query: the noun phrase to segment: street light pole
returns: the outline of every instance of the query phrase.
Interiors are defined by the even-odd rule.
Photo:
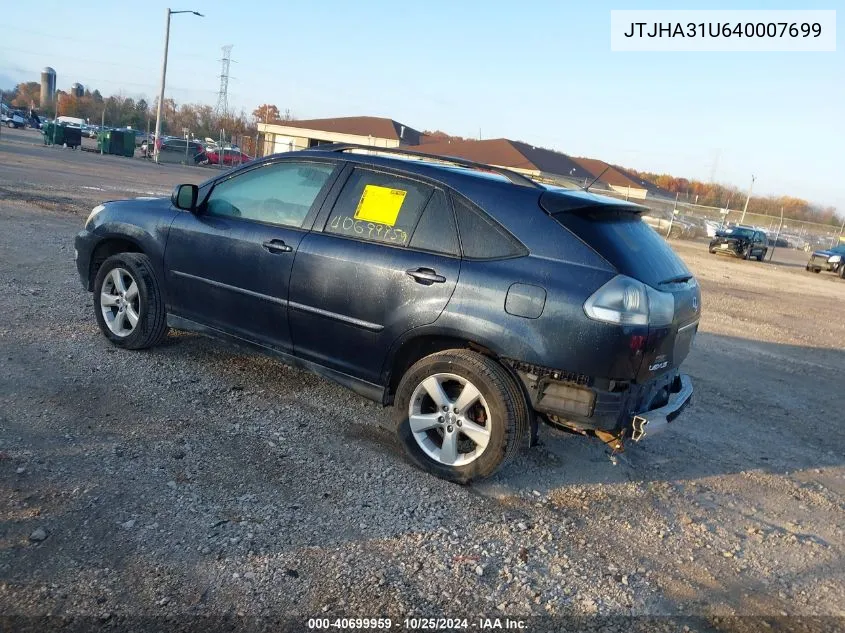
[[[740,222],[740,224],[744,224],[745,217],[753,188],[753,185],[756,179],[756,176],[752,175],[751,185],[750,185]]]
[[[154,154],[155,162],[158,163],[159,159],[159,140],[161,132],[161,124],[163,108],[163,103],[165,96],[166,74],[168,54],[170,26],[170,18],[172,14],[185,13],[191,13],[200,17],[204,17],[202,14],[195,11],[187,10],[174,11],[167,7],[166,12],[166,27],[163,59],[162,64],[159,99],[158,98],[154,143]]]

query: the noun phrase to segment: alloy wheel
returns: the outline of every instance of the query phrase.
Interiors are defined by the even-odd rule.
[[[112,333],[120,337],[127,337],[134,331],[140,318],[141,312],[139,291],[136,281],[126,269],[117,267],[110,271],[103,282],[100,297],[100,306],[105,323]]]
[[[490,410],[483,396],[475,385],[464,377],[448,373],[438,373],[428,377],[415,388],[409,403],[408,419],[414,439],[425,454],[439,463],[454,467],[467,465],[481,456],[490,441],[491,419]]]

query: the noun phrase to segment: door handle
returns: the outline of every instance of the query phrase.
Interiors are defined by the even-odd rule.
[[[407,274],[423,285],[430,285],[433,283],[444,283],[447,279],[443,276],[438,274],[433,270],[429,268],[418,268],[416,269],[410,269],[406,271]]]
[[[279,239],[274,239],[263,242],[262,246],[267,250],[272,253],[285,253],[290,252],[293,250],[291,246],[286,245],[284,241]]]

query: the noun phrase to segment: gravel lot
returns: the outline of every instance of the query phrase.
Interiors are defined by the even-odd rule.
[[[468,628],[478,628],[477,616],[521,620],[529,632],[577,627],[621,630],[841,630],[845,625],[845,465],[844,320],[845,282],[802,270],[806,255],[781,251],[773,265],[711,257],[701,243],[672,243],[703,284],[703,321],[695,346],[685,365],[696,386],[696,403],[664,434],[629,448],[614,464],[599,442],[542,428],[543,447],[528,450],[491,480],[465,488],[448,484],[416,470],[404,461],[387,427],[387,411],[315,376],[198,336],[172,332],[164,346],[145,352],[125,352],[110,346],[95,327],[91,297],[81,289],[74,266],[72,238],[92,205],[113,197],[167,193],[177,182],[200,182],[212,173],[39,146],[37,135],[2,131],[0,142],[0,496],[0,630],[148,630],[228,627],[301,631],[312,617],[391,617],[395,629],[414,616],[471,617]]]

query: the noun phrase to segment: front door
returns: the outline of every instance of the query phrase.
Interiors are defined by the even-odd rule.
[[[459,246],[452,207],[442,191],[422,182],[384,172],[356,167],[351,173],[328,216],[322,231],[316,229],[303,239],[296,258],[290,288],[290,324],[295,353],[299,356],[372,383],[378,383],[385,355],[396,339],[409,329],[431,323],[439,317],[454,291],[460,270]]]
[[[180,213],[171,225],[165,253],[165,262],[170,312],[236,336],[285,351],[291,350],[287,312],[288,286],[296,253],[332,180],[336,164],[329,162],[302,162],[281,161],[257,166],[216,184],[196,213]]]

